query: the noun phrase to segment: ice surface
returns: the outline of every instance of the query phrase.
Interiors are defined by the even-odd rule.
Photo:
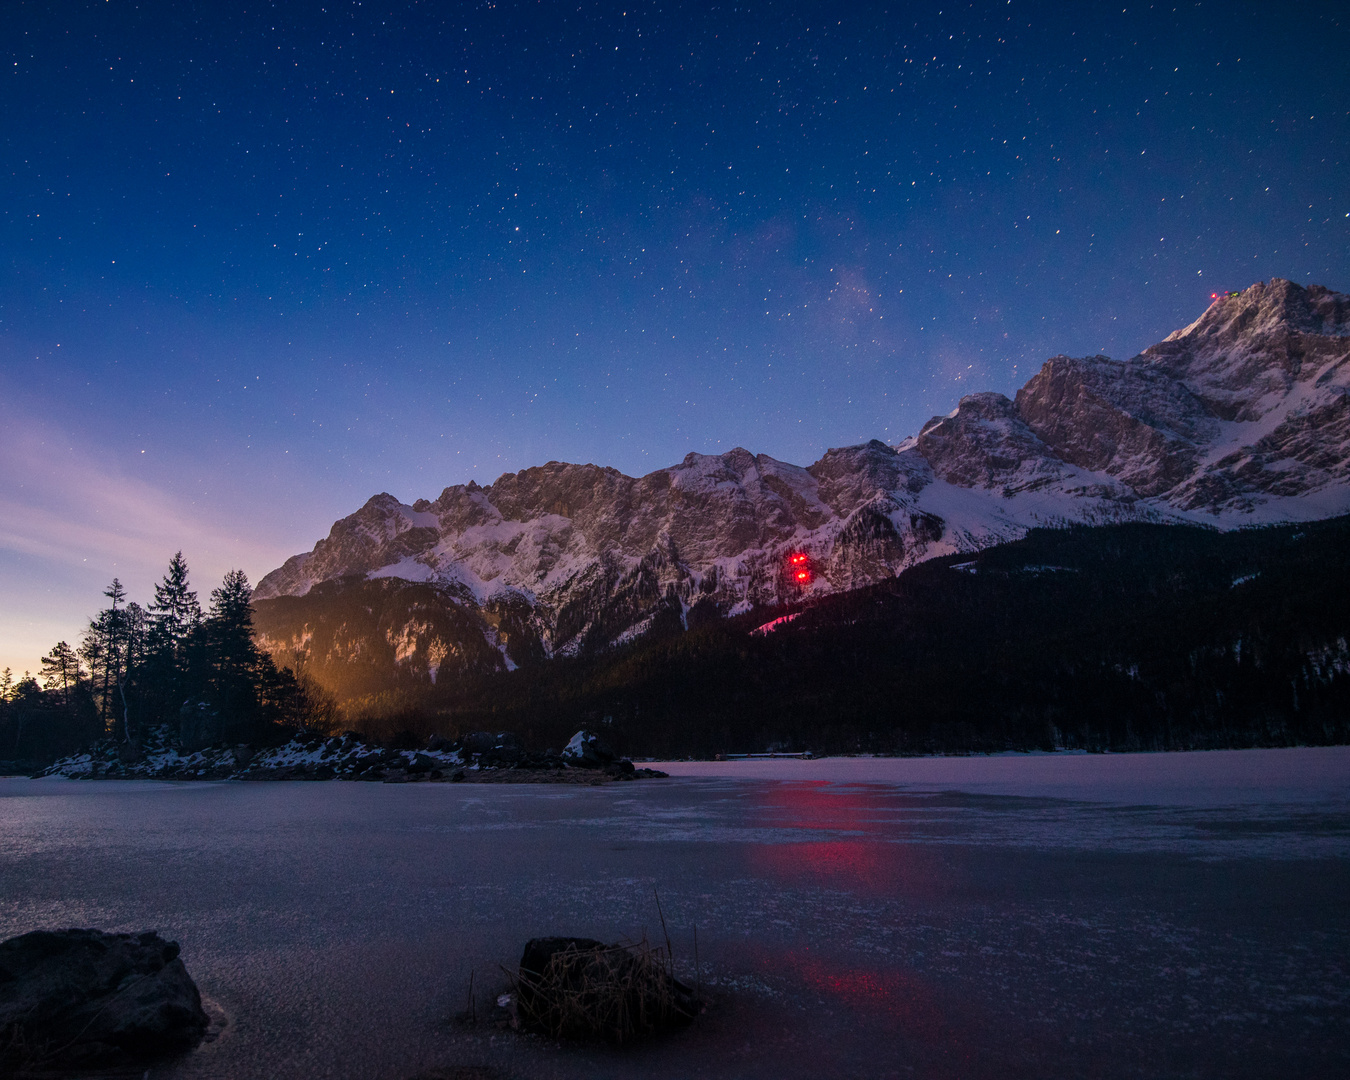
[[[694,766],[706,775],[597,787],[319,783],[185,783],[0,780],[0,938],[42,927],[97,926],[113,931],[154,929],[177,942],[213,1013],[230,1021],[221,1038],[176,1064],[152,1070],[153,1078],[411,1077],[471,1065],[527,1078],[712,1077],[1344,1076],[1350,1063],[1349,923],[1350,839],[1345,748],[1210,754],[740,762]],[[466,1004],[471,970],[481,1011],[491,1005],[527,937],[556,932],[609,940],[663,935],[652,892],[657,891],[684,975],[693,980],[693,929],[698,926],[699,979],[716,1001],[711,1012],[682,1037],[626,1052],[565,1047],[449,1022]]]
[[[1166,806],[1230,805],[1247,806],[1326,801],[1350,809],[1350,746],[1304,748],[1228,750],[1185,753],[1118,754],[1069,753],[915,757],[908,758],[854,757],[683,762],[659,762],[652,766],[677,776],[789,781],[821,781],[892,785],[913,792],[957,791],[965,793]]]

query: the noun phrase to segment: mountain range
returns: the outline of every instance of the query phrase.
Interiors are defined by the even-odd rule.
[[[555,462],[504,475],[489,485],[459,484],[408,505],[385,492],[333,525],[328,537],[262,578],[255,592],[256,621],[264,647],[299,660],[341,698],[348,699],[605,648],[663,628],[670,630],[874,584],[933,557],[976,551],[1023,536],[1033,527],[1139,522],[1241,526],[1327,518],[1350,511],[1350,295],[1276,279],[1216,299],[1198,319],[1132,359],[1054,356],[1014,396],[975,393],[898,445],[877,441],[833,450],[806,468],[739,448],[720,455],[689,454],[681,463],[635,478],[606,467]]]

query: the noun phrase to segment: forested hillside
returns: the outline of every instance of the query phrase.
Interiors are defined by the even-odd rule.
[[[658,756],[791,749],[824,752],[982,752],[1016,749],[1150,750],[1345,742],[1350,727],[1350,518],[1310,524],[1223,533],[1190,527],[1137,525],[1035,531],[1022,541],[919,565],[888,582],[826,599],[764,634],[752,630],[788,608],[680,631],[673,627],[603,654],[554,661],[443,687],[422,710],[403,714],[404,726],[511,729],[533,742],[556,742],[581,723],[601,725],[624,753]]]

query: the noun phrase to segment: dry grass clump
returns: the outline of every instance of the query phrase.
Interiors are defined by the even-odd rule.
[[[541,938],[528,941],[515,982],[517,1019],[522,1028],[554,1038],[599,1039],[618,1044],[685,1027],[701,1009],[693,990],[675,977],[669,948],[654,947],[644,939],[635,945],[609,944],[581,938]]]

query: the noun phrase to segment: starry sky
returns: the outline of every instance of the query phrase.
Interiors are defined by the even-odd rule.
[[[0,36],[0,665],[31,669],[57,639],[75,640],[115,574],[141,603],[180,547],[204,596],[233,565],[256,580],[380,490],[411,500],[553,459],[596,462],[636,474],[737,445],[806,465],[828,448],[876,438],[897,442],[972,391],[1014,392],[1052,354],[1131,356],[1201,314],[1211,293],[1278,276],[1350,291],[1350,17],[1341,3],[1200,3],[1110,6],[1031,2],[635,4],[311,2],[6,2]]]

